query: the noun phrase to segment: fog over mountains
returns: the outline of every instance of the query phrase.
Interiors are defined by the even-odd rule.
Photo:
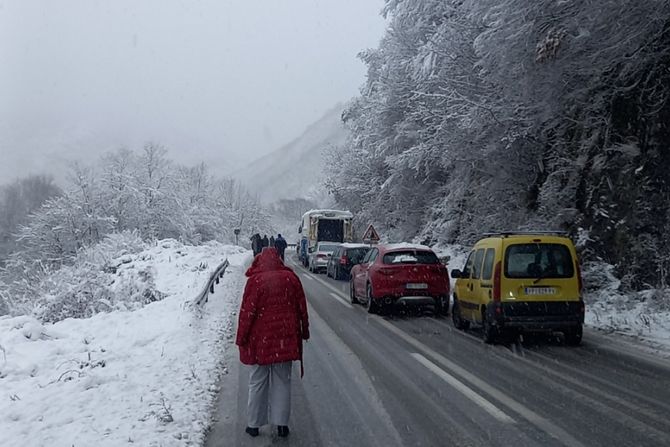
[[[251,162],[246,167],[231,175],[240,181],[253,193],[258,195],[263,203],[270,204],[281,199],[306,198],[320,204],[327,202],[327,193],[322,185],[325,178],[323,153],[343,145],[349,133],[340,119],[344,108],[344,104],[338,104],[306,129],[303,134],[287,144],[264,156]]]

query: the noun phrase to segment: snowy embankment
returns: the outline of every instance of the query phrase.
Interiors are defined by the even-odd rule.
[[[586,304],[585,325],[605,332],[632,337],[653,347],[661,348],[670,356],[670,290],[652,289],[634,293],[623,293],[619,291],[620,281],[613,274],[613,266],[603,263],[587,263],[582,266],[585,290],[584,297]],[[467,258],[468,250],[464,246],[452,245],[446,246],[434,247],[439,256],[450,256],[449,269],[462,269]]]
[[[173,446],[202,444],[210,420],[218,376],[225,367],[222,363],[225,338],[231,338],[232,319],[236,311],[244,282],[243,267],[250,254],[241,248],[213,243],[197,246],[186,246],[168,239],[123,261],[119,273],[150,268],[154,271],[156,289],[165,294],[165,298],[133,311],[116,310],[108,313],[99,313],[87,319],[68,319],[52,324],[43,324],[31,317],[0,317],[0,446],[117,446],[122,445]],[[192,309],[189,304],[205,285],[212,270],[226,258],[231,262],[228,270],[203,309]]]

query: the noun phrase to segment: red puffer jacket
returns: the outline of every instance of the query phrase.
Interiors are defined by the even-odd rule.
[[[275,248],[267,248],[254,258],[252,266],[245,272],[248,277],[240,309],[236,342],[240,351],[240,361],[246,365],[257,364],[262,365],[302,359],[302,341],[309,338],[308,316],[305,295],[301,284],[294,272],[283,264]]]

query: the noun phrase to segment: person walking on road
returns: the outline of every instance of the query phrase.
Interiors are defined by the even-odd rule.
[[[262,248],[262,239],[258,233],[254,233],[250,238],[252,249],[254,256],[255,256],[261,252]]]
[[[246,271],[247,280],[240,309],[236,342],[239,348],[241,364],[250,365],[248,404],[248,422],[246,433],[253,437],[258,436],[260,427],[269,423],[277,426],[278,436],[283,437],[288,436],[291,399],[290,393],[292,362],[301,360],[301,378],[303,374],[302,360],[303,340],[309,340],[309,325],[305,295],[300,281],[294,272],[283,264],[275,248],[268,248],[255,257],[251,267]]]
[[[263,239],[262,237],[262,248],[269,247],[269,240],[267,235],[264,235]]]
[[[271,247],[275,247],[275,240],[274,236],[271,235],[269,239],[269,246]]]
[[[274,246],[277,250],[282,261],[284,261],[284,255],[288,244],[281,234],[278,234],[277,238],[275,240]]]

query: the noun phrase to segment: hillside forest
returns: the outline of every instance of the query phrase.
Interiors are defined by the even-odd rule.
[[[352,209],[359,221],[374,222],[390,240],[415,239],[429,244],[472,243],[482,232],[521,229],[566,230],[578,243],[583,261],[595,260],[612,264],[624,290],[668,286],[670,267],[670,128],[670,2],[625,0],[576,1],[534,0],[387,0],[384,10],[389,26],[378,47],[359,54],[368,68],[367,82],[342,115],[352,134],[340,152],[332,155],[327,185],[340,207]]]

